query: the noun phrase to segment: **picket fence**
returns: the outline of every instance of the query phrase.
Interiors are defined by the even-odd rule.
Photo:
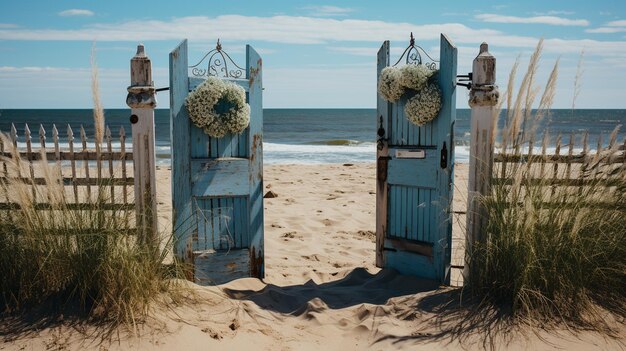
[[[12,179],[18,179],[33,187],[33,194],[44,194],[46,191],[37,191],[36,187],[46,187],[47,181],[43,169],[44,163],[55,164],[60,175],[57,179],[62,181],[64,190],[67,190],[64,198],[68,208],[87,209],[95,206],[109,210],[129,211],[134,209],[134,177],[128,176],[133,170],[133,157],[132,146],[127,145],[125,129],[121,126],[117,136],[113,136],[109,127],[105,128],[102,144],[94,143],[95,135],[91,141],[82,125],[79,130],[79,140],[75,140],[74,131],[71,125],[67,125],[64,144],[56,125],[52,125],[52,143],[47,142],[47,133],[43,125],[39,126],[38,136],[33,136],[28,124],[24,124],[23,134],[19,135],[17,127],[13,124],[10,131],[4,133],[4,138],[0,139],[0,156],[2,156],[2,170],[0,176],[0,181],[6,182]],[[4,194],[0,201],[0,209],[7,210],[19,207],[17,203],[11,200],[10,194]],[[46,209],[51,206],[47,199],[34,196],[35,207],[39,209]],[[99,200],[104,203],[95,204],[92,200],[101,190],[102,186],[106,187],[106,196],[100,196]],[[17,162],[22,164],[18,167],[8,167],[7,162],[15,162],[14,153],[18,154]],[[113,143],[119,140],[119,146],[114,150]]]

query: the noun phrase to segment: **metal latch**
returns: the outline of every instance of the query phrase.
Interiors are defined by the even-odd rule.
[[[385,130],[383,126],[383,117],[382,114],[379,118],[379,127],[377,131],[378,138],[377,139],[377,146],[378,150],[382,150],[384,147],[384,142],[387,141],[384,137],[385,135]]]
[[[446,143],[444,140],[443,145],[441,151],[440,163],[440,167],[443,169],[447,168],[448,160],[448,152]]]

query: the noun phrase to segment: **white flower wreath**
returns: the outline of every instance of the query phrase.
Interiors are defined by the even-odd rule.
[[[415,125],[422,126],[436,118],[441,108],[441,92],[437,84],[431,83],[423,89],[416,93],[416,95],[409,99],[405,105],[405,114],[408,120]]]
[[[400,68],[400,83],[403,87],[417,91],[419,91],[426,87],[430,78],[436,71],[429,68],[425,65],[421,64],[408,64]]]
[[[378,90],[383,99],[389,102],[397,102],[404,93],[404,87],[400,83],[401,76],[400,72],[397,68],[393,67],[385,67],[381,72],[379,79]]]
[[[212,137],[220,138],[229,133],[238,134],[244,131],[250,123],[250,107],[245,101],[245,92],[243,88],[233,83],[214,77],[209,77],[188,95],[185,103],[191,120],[198,128],[202,128],[205,133]]]

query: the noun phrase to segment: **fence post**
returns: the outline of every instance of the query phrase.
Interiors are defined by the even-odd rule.
[[[496,58],[488,52],[488,44],[483,42],[480,46],[480,52],[473,62],[469,103],[471,108],[470,147],[468,191],[468,197],[466,250],[463,276],[465,282],[469,281],[471,264],[469,257],[474,243],[482,240],[482,233],[484,229],[485,213],[479,200],[481,195],[486,195],[490,193],[493,168],[494,142],[494,128],[497,123],[497,116],[494,115],[499,96],[498,88],[495,84],[496,68]]]
[[[151,61],[145,53],[144,46],[140,43],[137,47],[137,52],[130,62],[131,83],[129,87],[126,102],[131,109],[132,140],[133,148],[134,189],[137,220],[137,225],[139,232],[139,240],[144,244],[157,248],[157,222],[156,199],[155,133],[154,110],[157,104],[154,85],[152,80]]]

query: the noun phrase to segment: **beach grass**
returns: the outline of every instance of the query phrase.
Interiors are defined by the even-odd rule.
[[[611,165],[608,161],[623,153],[616,142],[617,128],[610,137],[613,142],[603,152],[592,154],[577,168],[579,186],[554,186],[552,182],[553,174],[545,174],[541,162],[542,154],[507,164],[503,181],[492,184],[492,194],[481,199],[486,222],[481,241],[474,244],[469,253],[470,274],[467,286],[472,295],[488,303],[509,308],[513,315],[531,323],[564,323],[570,327],[589,328],[610,333],[614,330],[607,313],[622,319],[626,316],[626,167],[618,163]],[[540,121],[548,116],[555,90],[558,73],[558,61],[554,67],[542,95],[537,109],[532,109],[539,92],[534,86],[542,45],[541,41],[531,59],[516,96],[512,94],[517,63],[512,70],[506,97],[501,101],[507,101],[506,124],[499,132],[501,153],[520,156],[529,145],[543,145],[550,139],[540,134]]]
[[[16,145],[2,134],[2,143],[11,156],[2,158],[5,174],[11,175],[0,186],[0,190],[13,208],[0,211],[0,313],[11,314],[53,305],[52,315],[71,310],[90,320],[104,321],[113,325],[125,324],[134,328],[138,322],[147,315],[154,303],[166,294],[174,295],[180,285],[177,278],[185,276],[175,264],[165,264],[172,247],[171,239],[148,245],[137,237],[141,231],[135,226],[134,209],[111,206],[110,179],[98,175],[95,193],[83,194],[79,205],[71,202],[62,178],[60,165],[47,163],[45,151],[41,153],[42,161],[34,165],[27,160],[22,160]],[[104,113],[99,99],[97,71],[93,58],[93,78],[94,120],[96,135],[96,152],[100,152],[104,122]],[[36,186],[35,173],[42,174],[45,184]],[[171,233],[157,237],[171,238]],[[42,202],[48,207],[42,209]]]

